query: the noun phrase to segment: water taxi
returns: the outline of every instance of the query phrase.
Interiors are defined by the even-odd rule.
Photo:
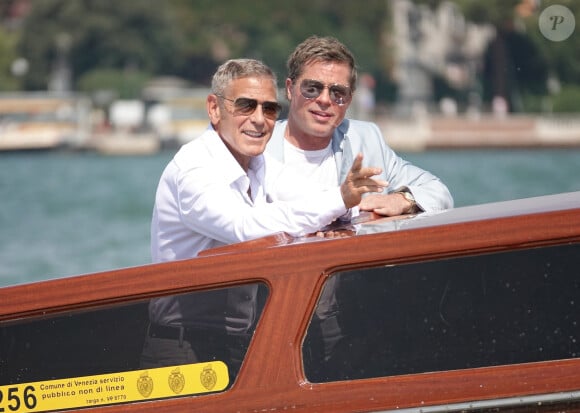
[[[196,258],[0,288],[0,412],[34,412],[69,410],[141,412],[175,411],[216,412],[377,412],[532,411],[537,412],[580,411],[580,192],[567,193],[457,208],[438,213],[384,218],[366,214],[347,224],[336,225],[328,235],[294,238],[282,233],[260,239],[206,251]],[[139,362],[144,338],[149,329],[148,303],[151,298],[172,295],[203,295],[221,291],[229,294],[244,286],[255,287],[255,319],[239,371],[223,358],[192,364],[143,369]]]

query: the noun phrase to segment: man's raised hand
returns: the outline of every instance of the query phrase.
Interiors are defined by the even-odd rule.
[[[378,193],[382,192],[384,188],[388,186],[388,182],[372,177],[381,173],[383,169],[376,167],[363,167],[362,162],[363,156],[359,153],[356,157],[346,178],[341,187],[341,194],[346,207],[351,208],[357,205],[361,202],[363,193],[373,192]]]

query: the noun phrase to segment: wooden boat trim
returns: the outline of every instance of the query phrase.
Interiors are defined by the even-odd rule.
[[[580,224],[580,208],[570,210],[542,213],[531,215],[452,224],[456,233],[461,234],[461,239],[441,239],[438,226],[400,231],[384,234],[396,248],[385,248],[384,244],[367,246],[363,249],[351,248],[346,255],[342,251],[343,244],[358,246],[360,240],[336,239],[288,245],[276,252],[280,254],[277,265],[284,261],[292,268],[292,254],[301,255],[306,247],[317,253],[305,258],[304,264],[320,273],[350,266],[353,262],[367,264],[372,262],[401,263],[421,257],[428,259],[440,258],[468,252],[479,253],[567,241],[573,242],[579,239],[576,229]],[[195,265],[198,270],[212,268],[220,255],[211,255],[188,260],[150,265],[8,287],[0,289],[0,301],[4,302],[0,310],[0,320],[33,315],[42,315],[55,311],[148,298],[152,296],[192,291],[191,278],[184,275],[190,266]],[[195,289],[203,288],[204,284],[216,286],[236,282],[236,270],[231,265],[243,265],[243,259],[238,256],[252,250],[257,261],[265,262],[273,247],[257,249],[240,246],[240,251],[231,254],[231,259],[221,274],[215,274],[203,271],[198,276]],[[256,279],[269,280],[266,271],[270,267],[261,265],[256,274]],[[157,275],[160,270],[164,275],[161,281]],[[327,267],[327,262],[334,262],[332,269]],[[495,245],[490,246],[489,238],[495,240]],[[332,259],[318,259],[323,256]]]

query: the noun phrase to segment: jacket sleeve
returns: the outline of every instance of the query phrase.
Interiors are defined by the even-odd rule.
[[[355,156],[357,152],[363,152],[365,160],[365,165],[383,167],[383,178],[389,182],[388,192],[393,192],[405,187],[412,193],[418,205],[423,211],[430,212],[453,208],[453,199],[446,185],[437,177],[431,173],[413,164],[397,155],[394,150],[390,148],[377,125],[369,122],[352,121],[348,133],[348,139],[352,147],[352,151]]]

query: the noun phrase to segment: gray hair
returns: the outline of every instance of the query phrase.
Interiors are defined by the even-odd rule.
[[[231,59],[220,65],[213,76],[211,85],[212,93],[219,95],[223,95],[226,88],[232,81],[240,78],[251,77],[266,77],[272,79],[275,91],[277,91],[277,81],[275,73],[269,67],[259,60],[251,59]]]

